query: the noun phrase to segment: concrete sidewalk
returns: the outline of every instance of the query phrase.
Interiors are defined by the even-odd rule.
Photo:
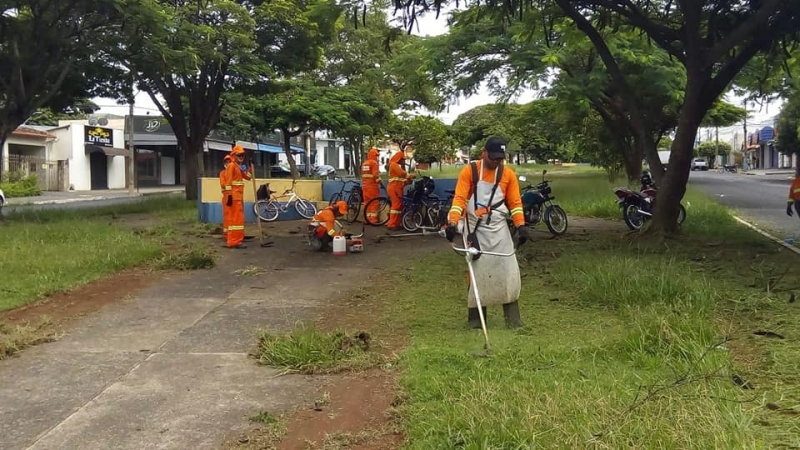
[[[792,169],[753,169],[746,171],[740,171],[739,173],[746,175],[768,176],[779,175],[793,176],[796,170]]]
[[[280,377],[276,371],[258,365],[247,353],[255,349],[257,332],[261,327],[276,331],[289,330],[296,322],[312,319],[335,300],[378,271],[374,259],[349,258],[347,265],[331,268],[330,255],[305,252],[297,241],[284,246],[278,241],[275,248],[265,250],[254,246],[227,257],[212,271],[174,275],[132,298],[109,306],[82,321],[60,340],[23,351],[19,357],[0,362],[0,450],[32,449],[216,449],[225,434],[247,423],[247,418],[260,411],[279,413],[311,399],[314,387],[310,379],[302,376]],[[234,271],[254,264],[266,271],[261,276],[237,276]]]
[[[43,191],[41,196],[9,198],[7,200],[7,206],[39,205],[60,204],[126,198],[136,198],[146,196],[185,192],[185,188],[181,186],[166,187],[142,188],[130,195],[127,189],[109,190],[83,191]]]

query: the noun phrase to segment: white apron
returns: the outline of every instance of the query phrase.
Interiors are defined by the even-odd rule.
[[[488,255],[483,254],[477,261],[472,262],[476,279],[471,281],[477,286],[482,306],[513,303],[518,300],[521,289],[521,278],[517,259],[515,254],[508,257]],[[481,250],[506,254],[514,252],[514,245],[507,222],[509,211],[505,203],[505,196],[499,185],[490,203],[494,204],[503,203],[492,210],[490,223],[486,223],[487,216],[485,216],[476,233]],[[478,208],[489,206],[489,201],[494,183],[483,182],[483,165],[473,196],[477,196]],[[475,199],[470,198],[467,205],[466,216],[469,221],[469,231],[474,231],[478,220],[475,214]],[[468,308],[477,307],[473,290],[470,286],[468,297]],[[466,245],[467,230],[462,228],[462,236]],[[496,176],[501,173],[497,169]]]

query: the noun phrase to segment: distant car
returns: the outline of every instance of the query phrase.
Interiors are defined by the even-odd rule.
[[[701,158],[697,158],[692,161],[691,168],[691,170],[696,170],[707,171],[708,169],[708,164],[705,159]]]

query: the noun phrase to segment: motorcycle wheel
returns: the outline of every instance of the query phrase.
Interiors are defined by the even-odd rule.
[[[634,204],[628,204],[624,205],[623,212],[623,219],[628,228],[633,231],[637,231],[641,229],[645,222],[645,217],[638,212],[638,206]]]
[[[568,218],[566,213],[559,205],[551,205],[546,208],[544,214],[544,222],[551,233],[556,236],[562,235],[566,232],[568,225]]]
[[[418,231],[423,219],[422,218],[422,214],[417,210],[409,210],[404,213],[401,219],[402,227],[407,231],[411,233]]]
[[[678,218],[677,220],[678,224],[682,224],[686,218],[687,214],[685,209],[683,205],[679,203],[679,211]]]

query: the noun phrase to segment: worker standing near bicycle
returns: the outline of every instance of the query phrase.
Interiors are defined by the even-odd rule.
[[[222,222],[222,233],[223,239],[227,239],[227,234],[230,218],[230,208],[228,205],[228,198],[232,193],[232,188],[226,174],[227,166],[231,163],[232,159],[230,155],[226,155],[223,160],[223,169],[219,172],[219,177],[222,196],[222,213],[223,217]]]
[[[227,180],[231,186],[231,194],[228,199],[227,203],[230,211],[227,239],[227,247],[240,249],[246,248],[242,243],[245,237],[244,232],[245,217],[244,208],[244,193],[245,181],[251,180],[251,176],[248,170],[248,166],[244,163],[245,153],[244,148],[237,144],[232,150],[231,154],[233,161],[227,166],[226,171]]]
[[[471,162],[459,174],[452,205],[448,215],[448,224],[445,231],[448,240],[452,242],[465,209],[467,222],[461,233],[466,235],[468,245],[483,251],[509,254],[514,252],[514,244],[507,220],[510,215],[517,230],[519,246],[528,240],[528,231],[525,225],[521,195],[515,172],[503,164],[506,156],[503,138],[493,136],[486,141],[480,160]],[[518,303],[521,287],[521,280],[519,266],[515,255],[507,256],[481,255],[472,262],[476,279],[468,281],[475,284],[480,294],[484,317],[488,305],[502,304],[507,325],[514,328],[522,326]],[[468,301],[468,323],[471,328],[480,328],[481,324],[473,290],[469,288]]]
[[[389,220],[387,226],[389,231],[398,231],[403,230],[401,220],[403,209],[403,194],[405,186],[407,186],[415,176],[406,172],[405,167],[406,160],[403,151],[399,151],[392,156],[389,163],[389,181],[387,189],[391,204],[389,216]]]
[[[380,206],[378,202],[369,203],[373,199],[380,196],[381,177],[378,160],[379,154],[378,150],[374,147],[369,150],[366,161],[364,161],[361,167],[361,173],[363,197],[364,205],[369,205],[369,210],[365,210],[365,223],[377,223],[379,218],[378,215]]]

